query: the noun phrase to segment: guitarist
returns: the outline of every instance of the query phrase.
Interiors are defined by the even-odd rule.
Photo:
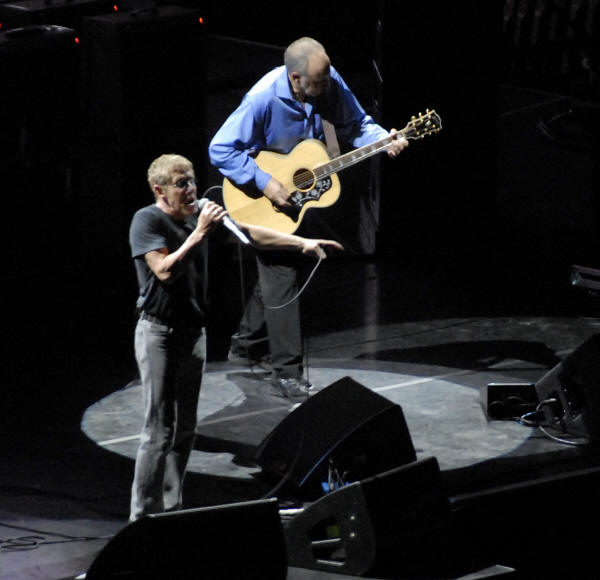
[[[304,37],[293,42],[285,51],[284,64],[263,76],[247,93],[239,106],[228,118],[212,139],[208,150],[211,162],[227,178],[238,186],[256,188],[279,209],[290,208],[290,194],[278,180],[259,168],[254,159],[259,152],[265,150],[287,154],[301,141],[312,138],[326,141],[323,120],[330,121],[341,141],[356,148],[369,144],[387,136],[388,132],[374,122],[361,106],[338,72],[332,67],[324,47],[314,39]],[[280,309],[265,309],[264,305],[285,305],[297,292],[298,271],[302,262],[296,257],[277,252],[259,252],[257,258],[259,281],[244,313],[238,332],[232,338],[230,360],[246,356],[251,365],[255,356],[247,347],[267,337],[271,356],[273,394],[289,398],[305,396],[310,385],[303,377],[303,359],[299,304],[297,300]],[[409,144],[405,138],[392,140],[386,152],[394,158]]]

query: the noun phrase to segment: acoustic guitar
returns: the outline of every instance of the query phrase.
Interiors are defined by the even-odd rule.
[[[370,144],[331,159],[323,143],[315,139],[303,140],[287,154],[281,154],[265,151],[260,152],[256,158],[257,165],[264,171],[280,181],[291,195],[290,202],[293,206],[283,210],[278,208],[256,188],[235,186],[229,179],[224,179],[223,190],[224,204],[230,216],[236,221],[269,227],[281,232],[290,234],[296,231],[308,209],[329,207],[338,200],[341,190],[337,173],[364,160],[384,150],[396,138],[419,139],[442,129],[441,120],[436,111],[427,109],[425,114],[414,116],[404,129]]]

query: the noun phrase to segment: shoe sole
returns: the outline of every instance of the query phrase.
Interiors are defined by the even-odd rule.
[[[306,398],[309,396],[308,392],[304,393],[300,393],[290,396],[275,388],[271,388],[270,391],[271,395],[289,400],[296,400]]]

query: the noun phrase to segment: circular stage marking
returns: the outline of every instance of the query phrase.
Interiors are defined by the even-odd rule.
[[[356,381],[401,406],[419,459],[435,455],[442,470],[464,467],[505,454],[515,449],[529,437],[531,430],[514,422],[498,421],[488,422],[482,409],[478,390],[452,381],[474,371],[450,369],[434,377],[427,377],[367,369],[330,368],[325,366],[310,368],[310,379],[316,385],[326,386],[345,376],[350,376]],[[275,415],[292,411],[294,407],[286,400],[268,395],[268,383],[249,378],[249,371],[237,370],[207,372],[204,378],[198,411],[199,425],[205,432],[214,425],[237,421],[242,423],[238,431],[251,420],[267,426]],[[138,432],[142,422],[141,387],[137,384],[132,384],[109,395],[88,408],[82,420],[82,429],[88,437],[107,449],[131,458],[135,457],[139,438]],[[223,477],[249,478],[261,470],[257,467],[246,467],[235,464],[231,453],[216,453],[194,450],[190,459],[189,471]],[[248,407],[249,396],[241,389],[240,384],[252,384],[254,390],[264,391],[261,396],[270,404]],[[263,435],[270,433],[269,427]],[[382,440],[382,445],[390,444]]]

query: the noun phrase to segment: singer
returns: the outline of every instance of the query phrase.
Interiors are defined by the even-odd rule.
[[[137,306],[139,317],[135,332],[135,353],[142,383],[144,414],[140,443],[136,458],[131,497],[130,522],[146,514],[180,509],[182,505],[182,483],[195,436],[197,405],[206,357],[206,337],[204,327],[206,308],[206,282],[203,265],[207,236],[228,217],[225,209],[211,201],[198,203],[193,164],[181,155],[167,154],[154,160],[148,170],[148,183],[154,195],[154,203],[142,208],[135,213],[130,226],[129,239],[139,287]],[[342,250],[341,245],[335,241],[312,239],[283,234],[266,228],[230,222],[256,247],[295,251],[315,257],[324,255],[324,248]]]

